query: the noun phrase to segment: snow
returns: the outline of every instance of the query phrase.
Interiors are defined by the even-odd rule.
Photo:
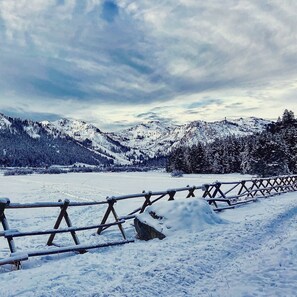
[[[157,239],[147,242],[138,241],[124,245],[91,250],[89,253],[79,254],[70,253],[31,258],[23,263],[22,270],[10,272],[12,265],[0,266],[1,296],[112,296],[296,296],[297,262],[297,231],[296,227],[297,211],[297,193],[289,193],[269,198],[234,209],[221,212],[216,216],[229,222],[225,224],[210,224],[203,228],[189,232],[174,232],[161,241]],[[148,173],[91,173],[58,175],[0,176],[0,197],[9,197],[13,203],[52,201],[68,198],[72,201],[91,200],[104,200],[105,196],[120,195],[131,193],[138,193],[145,189],[154,191],[191,185],[199,185],[217,180],[231,181],[245,179],[250,177],[239,175],[185,175],[181,178],[173,178],[163,172],[150,172]],[[20,230],[52,228],[58,213],[54,209],[35,210],[7,210],[6,214],[11,228]],[[101,209],[87,208],[76,208],[69,213],[74,225],[80,226],[93,220],[98,223]],[[22,238],[15,238],[17,247],[24,246],[16,252],[25,253],[32,245],[36,248],[43,248],[46,238],[28,237],[27,242]],[[115,226],[112,230],[107,230],[100,236],[77,234],[81,240],[94,244],[99,236],[101,240],[116,239],[119,233]],[[7,256],[8,250],[6,242],[0,237],[0,257]],[[136,232],[128,221],[125,225],[129,239],[134,238]],[[124,211],[131,207],[125,200],[117,203],[114,208]],[[57,239],[67,240],[69,236],[58,234]]]
[[[0,112],[0,129],[5,129],[10,127],[11,126],[11,122],[2,114]]]
[[[38,135],[39,129],[36,125],[36,124],[31,123],[31,125],[25,126],[24,127],[24,131],[31,137],[35,139],[39,139],[40,137],[39,133]]]
[[[144,213],[137,215],[137,218],[142,222],[151,226],[166,236],[175,236],[177,232],[196,232],[201,231],[213,225],[227,223],[227,221],[222,219],[216,214],[205,200],[201,198],[191,199],[169,201],[163,201],[160,203],[147,207]],[[150,214],[152,213],[159,218],[157,219]]]

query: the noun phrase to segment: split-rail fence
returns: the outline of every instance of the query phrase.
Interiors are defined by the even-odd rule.
[[[53,202],[19,203],[11,203],[8,198],[0,198],[0,219],[4,230],[0,232],[0,239],[6,240],[11,254],[5,258],[0,259],[0,265],[13,264],[18,270],[21,266],[21,262],[30,258],[30,257],[73,252],[83,253],[90,249],[130,243],[135,239],[128,239],[124,227],[126,221],[135,218],[136,215],[144,211],[146,207],[164,199],[168,201],[183,198],[200,197],[206,200],[209,204],[213,206],[214,211],[219,211],[234,208],[240,205],[256,201],[259,198],[267,197],[297,190],[297,175],[291,175],[287,176],[283,176],[245,180],[232,182],[218,182],[196,186],[186,186],[186,187],[154,192],[150,191],[143,191],[142,193],[108,197],[103,201],[72,202],[68,200]],[[58,208],[56,221],[52,229],[29,231],[20,231],[16,229],[10,229],[6,211],[9,210],[17,211],[19,209],[32,209],[35,208]],[[102,205],[105,209],[102,219],[98,220],[99,224],[83,226],[79,227],[73,226],[68,211],[70,208],[87,206],[88,207],[94,207]],[[118,241],[109,241],[98,244],[82,244],[79,239],[78,232],[95,229],[98,236],[105,230],[113,226],[117,227],[120,233],[122,239]],[[19,251],[16,246],[14,238],[23,237],[39,236],[40,235],[48,235],[47,241],[42,249],[30,251]],[[128,213],[123,216],[118,216],[116,204],[120,203],[124,201],[137,198],[141,200],[139,207]],[[57,246],[54,242],[54,238],[59,233],[69,233],[73,240],[74,244],[66,246]],[[64,219],[67,226],[66,228],[59,227]]]

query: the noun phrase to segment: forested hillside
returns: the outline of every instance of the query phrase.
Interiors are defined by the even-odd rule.
[[[69,137],[55,137],[49,134],[39,123],[30,121],[23,121],[19,119],[7,118],[2,117],[0,133],[0,166],[40,166],[44,167],[55,164],[66,165],[70,165],[78,162],[96,165],[110,164],[109,160],[89,150]]]
[[[228,137],[225,139],[216,139],[213,143],[205,144],[200,143],[190,147],[180,147],[173,151],[168,160],[167,169],[169,171],[180,170],[186,173],[230,173],[237,172],[247,174],[255,174],[261,176],[269,176],[281,174],[297,173],[297,122],[292,111],[285,110],[283,116],[275,123],[269,124],[264,132],[245,137]]]

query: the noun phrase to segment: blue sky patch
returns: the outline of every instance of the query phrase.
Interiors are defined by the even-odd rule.
[[[104,1],[102,5],[102,18],[106,21],[110,23],[112,23],[118,15],[119,13],[119,9],[117,5],[114,1],[106,0],[108,1]]]

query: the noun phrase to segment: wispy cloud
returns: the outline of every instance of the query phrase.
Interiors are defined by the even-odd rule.
[[[1,0],[0,5],[0,111],[9,108],[18,110],[21,101],[27,103],[28,114],[43,114],[48,117],[53,114],[84,118],[97,123],[123,121],[132,122],[141,119],[153,119],[174,117],[181,121],[190,120],[200,117],[211,119],[230,115],[236,112],[239,116],[260,114],[267,117],[275,117],[285,108],[297,109],[297,101],[285,98],[296,98],[297,60],[297,20],[296,16],[297,2],[289,0],[240,1],[232,0],[221,1],[169,0],[162,1],[144,0],[140,1],[120,0]],[[153,108],[163,108],[157,111]]]

